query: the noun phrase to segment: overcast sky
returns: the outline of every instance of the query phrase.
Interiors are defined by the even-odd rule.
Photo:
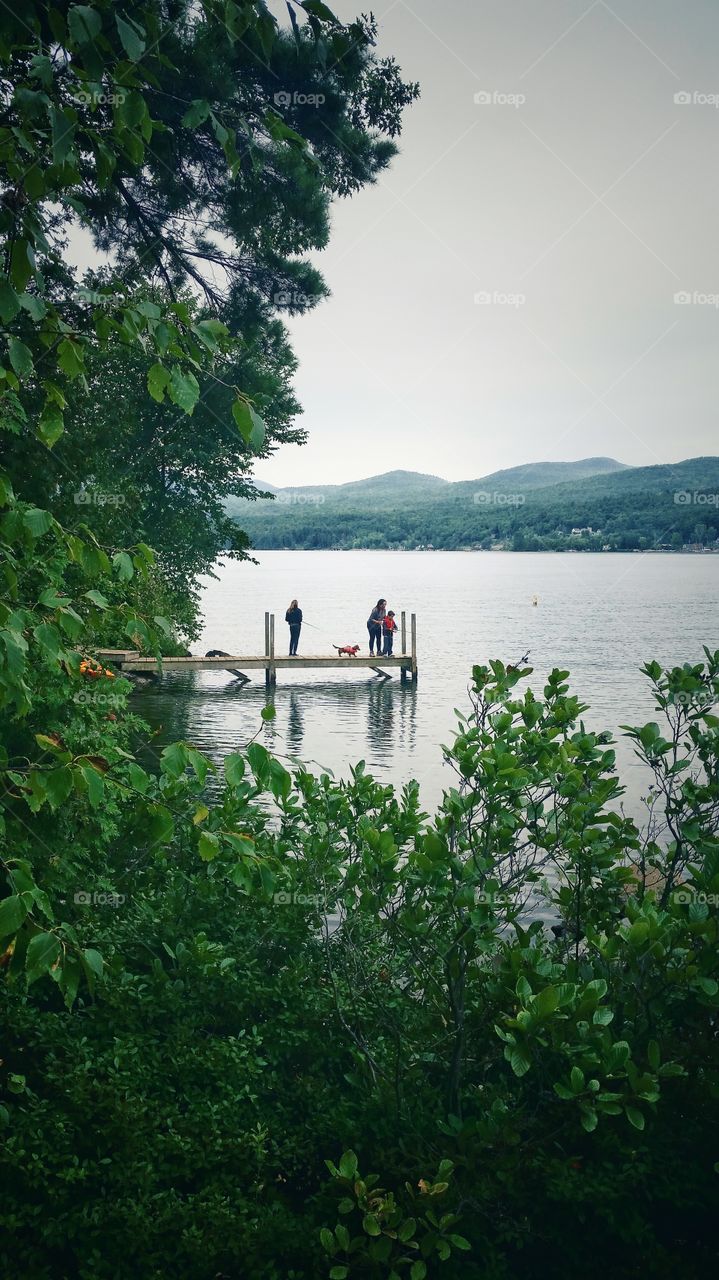
[[[406,114],[400,155],[378,184],[334,206],[331,246],[316,258],[334,295],[314,312],[289,324],[300,363],[297,387],[310,437],[306,447],[286,447],[261,468],[261,477],[277,485],[340,482],[395,468],[409,468],[460,480],[528,461],[610,455],[637,466],[718,452],[717,409],[719,108],[719,3],[708,0],[428,0],[379,0],[380,52],[396,55],[406,78],[421,81],[422,98]],[[362,5],[338,0],[332,6],[342,19],[354,17]],[[693,301],[674,302],[685,291]]]

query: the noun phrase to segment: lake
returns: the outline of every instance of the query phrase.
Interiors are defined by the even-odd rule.
[[[467,687],[473,665],[495,657],[514,662],[528,652],[535,672],[529,681],[540,694],[546,674],[556,665],[569,670],[571,688],[591,707],[585,718],[589,728],[618,731],[619,725],[653,718],[652,701],[638,667],[651,658],[668,665],[700,660],[703,644],[719,649],[719,559],[716,555],[461,552],[319,551],[259,551],[256,564],[223,562],[203,587],[204,632],[192,652],[218,648],[247,655],[264,652],[264,611],[276,614],[276,652],[286,653],[285,609],[296,596],[307,620],[300,638],[300,654],[332,654],[331,645],[359,643],[367,653],[366,616],[381,595],[396,612],[417,613],[419,683],[401,686],[398,671],[385,681],[364,668],[344,671],[279,671],[273,700],[278,714],[259,734],[270,750],[342,776],[361,758],[376,777],[400,785],[413,776],[420,782],[424,808],[431,808],[454,777],[441,758],[440,743],[450,741],[455,723],[454,708],[468,709]],[[256,732],[267,696],[261,671],[243,688],[225,671],[166,675],[159,686],[136,693],[133,706],[155,727],[163,725],[160,743],[182,737],[217,759],[240,748]],[[627,791],[626,808],[636,813],[646,778],[626,741],[617,752]]]

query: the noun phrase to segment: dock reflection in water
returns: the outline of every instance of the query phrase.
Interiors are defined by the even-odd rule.
[[[263,725],[258,740],[286,763],[302,764],[316,771],[329,770],[337,777],[346,776],[351,765],[364,758],[369,772],[383,782],[396,780],[397,757],[405,760],[407,777],[412,775],[412,758],[416,745],[417,685],[379,677],[325,680],[279,685],[271,691],[259,683],[243,685],[224,672],[200,672],[176,675],[168,672],[157,685],[141,687],[132,697],[132,709],[156,730],[160,730],[144,757],[149,766],[165,744],[177,740],[189,741],[220,766],[225,755],[241,749],[258,731],[264,706],[275,705],[277,718]]]

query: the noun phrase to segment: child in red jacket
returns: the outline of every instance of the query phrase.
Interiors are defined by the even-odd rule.
[[[392,656],[394,635],[397,629],[394,612],[391,609],[383,620],[383,637],[384,641],[383,656]]]

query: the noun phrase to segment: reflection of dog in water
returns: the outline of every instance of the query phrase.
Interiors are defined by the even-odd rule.
[[[355,657],[360,650],[360,645],[352,645],[338,646],[334,645],[331,647],[335,648],[340,656],[346,656],[351,658]]]

